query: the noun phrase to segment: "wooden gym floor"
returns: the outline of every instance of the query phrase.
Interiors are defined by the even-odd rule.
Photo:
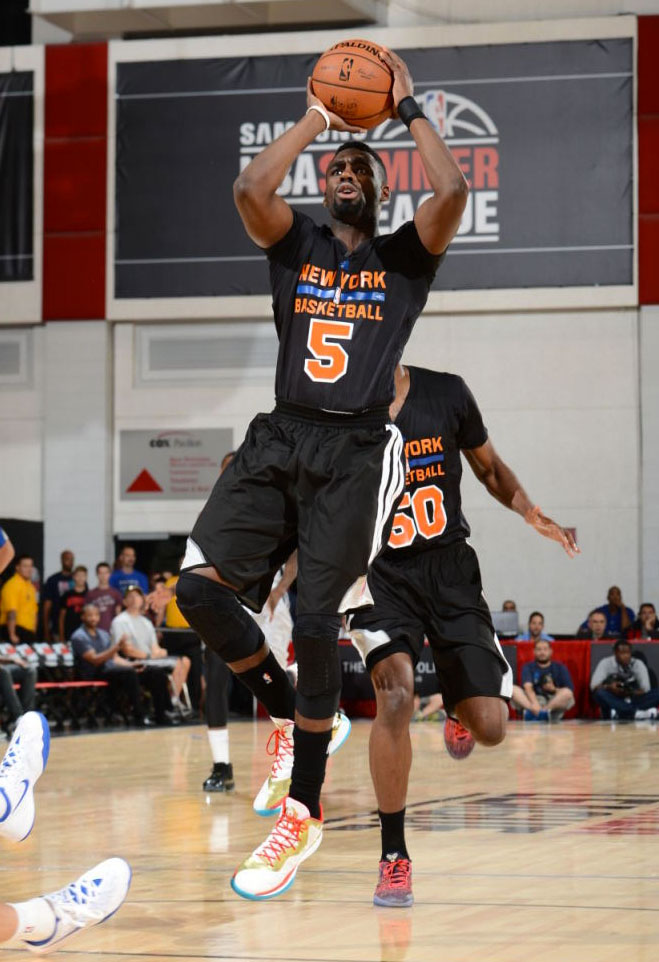
[[[325,798],[326,831],[322,847],[300,870],[293,888],[282,897],[262,904],[240,900],[228,886],[234,866],[265,837],[271,822],[253,815],[250,802],[268,768],[264,750],[270,728],[265,722],[232,724],[231,743],[237,790],[233,795],[205,796],[200,787],[210,767],[204,728],[99,734],[53,739],[49,766],[37,789],[37,820],[31,837],[21,845],[1,847],[0,900],[15,901],[59,887],[99,860],[118,853],[133,865],[133,883],[124,907],[107,924],[84,933],[59,952],[68,962],[200,962],[206,960],[265,962],[482,962],[655,962],[659,957],[659,733],[656,726],[564,723],[553,727],[513,722],[505,743],[497,749],[476,749],[469,759],[456,763],[444,752],[441,725],[427,722],[412,728],[415,754],[408,809],[408,841],[414,864],[416,906],[407,910],[375,909],[371,903],[379,853],[379,836],[367,760],[368,721],[356,721],[350,739],[330,763]],[[26,959],[23,954],[0,950],[0,962]]]

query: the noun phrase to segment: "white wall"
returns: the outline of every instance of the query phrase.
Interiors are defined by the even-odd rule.
[[[644,508],[642,530],[642,601],[652,601],[659,609],[659,305],[641,308],[640,317],[640,345],[642,470],[641,487]]]
[[[43,339],[44,332],[42,328],[28,328],[16,333],[24,340],[26,356],[24,375],[17,384],[0,385],[0,516],[35,521],[43,519],[42,497],[43,369]]]
[[[625,599],[634,609],[640,601],[639,487],[640,479],[637,348],[637,314],[634,310],[589,312],[425,317],[418,323],[404,358],[409,362],[462,374],[479,402],[496,449],[517,474],[532,499],[554,519],[567,526],[576,526],[582,556],[570,561],[557,544],[542,539],[517,516],[501,507],[476,481],[465,463],[463,492],[465,513],[472,526],[472,541],[480,557],[486,596],[496,610],[507,597],[516,599],[523,621],[535,607],[545,612],[548,631],[573,632],[591,607],[604,602],[608,586],[618,583]]]
[[[114,515],[113,524],[115,533],[165,532],[188,533],[203,505],[204,501],[120,501],[118,494],[118,439],[120,430],[146,429],[227,427],[234,429],[234,447],[240,443],[250,421],[257,412],[271,410],[274,405],[274,369],[259,376],[236,372],[232,378],[199,381],[192,372],[189,380],[174,379],[152,385],[141,383],[137,367],[136,328],[133,324],[116,324],[115,329],[115,359],[114,430],[115,446]],[[245,320],[245,331],[255,331],[259,326]],[[171,332],[180,331],[181,325],[170,325]]]
[[[65,548],[74,549],[77,562],[91,568],[109,555],[111,471],[110,467],[111,409],[111,329],[104,321],[51,323],[45,326],[44,406],[43,465],[45,568],[48,573],[59,569],[59,553]]]

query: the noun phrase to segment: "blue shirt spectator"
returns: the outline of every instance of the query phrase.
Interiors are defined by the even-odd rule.
[[[574,692],[574,686],[569,671],[565,665],[559,662],[540,663],[535,661],[523,665],[521,678],[522,684],[531,683],[536,694],[542,694],[547,677],[551,675],[555,688],[568,688]]]
[[[619,636],[631,626],[635,619],[635,612],[623,603],[620,587],[611,586],[607,594],[608,603],[592,610],[603,613],[607,621],[605,634],[609,636]],[[588,619],[581,624],[579,631],[585,631],[588,627]]]
[[[149,593],[149,585],[147,576],[142,572],[135,569],[136,553],[133,547],[127,546],[122,549],[118,559],[118,567],[111,573],[109,581],[110,585],[124,595],[127,588],[131,586],[135,586],[139,587],[145,596]]]
[[[533,611],[529,617],[528,626],[527,631],[517,636],[516,640],[525,641],[531,641],[535,642],[539,640],[548,641],[554,641],[554,637],[544,632],[544,615],[538,611]]]
[[[108,650],[112,644],[109,633],[97,627],[91,629],[83,624],[73,633],[70,640],[75,659],[77,671],[83,680],[92,680],[96,677],[97,671],[96,667],[84,659],[84,655],[88,650],[100,654]]]

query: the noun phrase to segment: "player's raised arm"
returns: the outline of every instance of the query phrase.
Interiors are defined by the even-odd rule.
[[[407,66],[399,56],[384,47],[382,57],[393,72],[394,80],[392,93],[396,112],[401,120],[408,126],[417,146],[433,194],[421,204],[415,215],[414,220],[421,241],[426,249],[433,254],[440,254],[445,251],[457,230],[466,205],[469,188],[465,177],[446,145],[413,99],[413,82]]]
[[[283,238],[291,227],[293,214],[287,202],[276,193],[294,160],[320,133],[329,128],[355,132],[361,129],[350,125],[324,107],[319,99],[312,94],[308,85],[307,96],[308,111],[296,124],[258,154],[240,174],[233,185],[234,199],[247,233],[256,244],[264,248],[270,247]]]
[[[543,514],[538,506],[533,504],[515,474],[496,452],[489,439],[482,446],[462,451],[479,481],[484,485],[490,494],[505,506],[521,515],[527,523],[533,526],[538,533],[560,543],[569,556],[573,557],[580,552],[571,532]]]

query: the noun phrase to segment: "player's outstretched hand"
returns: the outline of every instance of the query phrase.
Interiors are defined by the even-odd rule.
[[[381,58],[393,73],[394,83],[393,81],[392,95],[394,106],[394,116],[398,115],[396,109],[401,100],[409,96],[413,96],[414,91],[413,82],[410,72],[405,62],[396,54],[387,48],[382,46]]]
[[[330,129],[348,132],[359,133],[364,133],[364,129],[350,124],[339,116],[328,109],[319,98],[314,95],[311,88],[311,77],[307,78],[307,108],[314,105],[322,107],[328,115],[330,119]]]
[[[526,522],[535,528],[536,531],[543,536],[556,541],[560,543],[569,557],[574,557],[581,552],[571,532],[567,529],[560,526],[550,518],[544,515],[538,505],[536,505],[528,511],[525,517]]]

